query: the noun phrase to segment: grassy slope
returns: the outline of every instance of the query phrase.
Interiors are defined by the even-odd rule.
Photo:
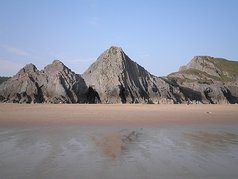
[[[226,72],[228,73],[228,77],[227,75],[221,75],[221,77],[220,78],[215,76],[210,75],[203,71],[201,71],[194,69],[190,69],[174,73],[170,74],[173,75],[177,73],[182,74],[184,74],[184,76],[189,75],[189,74],[197,76],[201,80],[195,80],[187,79],[185,76],[185,79],[184,79],[177,77],[170,77],[168,78],[173,79],[179,82],[193,82],[197,81],[198,83],[202,83],[211,84],[212,82],[212,80],[225,82],[230,81],[231,81],[236,78],[238,78],[238,62],[236,61],[231,61],[220,58],[206,58],[206,60],[208,60],[214,64],[217,68],[221,69],[221,71]]]
[[[238,77],[238,62],[236,61],[229,61],[224,59],[218,58],[214,58],[216,59],[211,62],[214,63],[216,67],[217,67],[223,71],[224,71],[228,72],[231,77]]]
[[[6,81],[11,77],[0,77],[0,84],[4,82],[5,81]]]

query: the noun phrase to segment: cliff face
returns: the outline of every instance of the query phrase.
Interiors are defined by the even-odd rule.
[[[238,62],[225,60],[225,59],[209,57],[210,56],[197,56],[192,59],[186,66],[182,66],[178,72],[170,74],[167,78],[176,83],[180,86],[186,97],[190,100],[195,100],[200,101],[204,103],[238,103]]]
[[[166,77],[157,77],[151,74],[137,63],[133,61],[125,54],[121,48],[115,47],[111,47],[101,54],[98,58],[85,72],[82,76],[73,72],[61,62],[57,60],[46,66],[43,70],[39,71],[33,64],[29,64],[20,70],[17,74],[0,85],[0,102],[31,103],[122,103],[185,103],[188,101],[194,101],[204,103],[238,103],[238,62],[230,61],[223,59],[206,56],[199,56],[195,57],[186,65],[181,67],[179,71],[171,74]]]
[[[96,62],[91,65],[82,76],[86,82],[87,86],[90,86],[96,90],[100,96],[101,102],[106,103],[160,103],[165,102],[176,103],[177,100],[174,94],[181,95],[179,90],[174,87],[170,85],[164,80],[151,74],[142,67],[132,60],[125,54],[121,48],[116,47],[112,47],[99,56]]]
[[[1,101],[5,102],[26,103],[40,103],[44,102],[55,103],[73,103],[80,102],[80,100],[84,100],[83,96],[87,89],[87,88],[81,76],[76,74],[66,67],[64,64],[57,60],[55,60],[52,64],[46,66],[44,70],[40,71],[32,64],[29,64],[24,67],[14,76],[7,81],[0,85],[0,91]]]
[[[44,68],[43,72],[47,78],[47,82],[44,89],[45,93],[44,96],[46,96],[47,101],[55,103],[55,102],[74,103],[79,103],[84,101],[84,95],[87,91],[87,87],[83,79],[80,75],[74,73],[61,62],[57,60],[54,60],[52,64],[48,65]]]

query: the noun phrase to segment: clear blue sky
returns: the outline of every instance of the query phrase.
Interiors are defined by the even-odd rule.
[[[0,75],[13,75],[22,67],[28,63],[32,63],[36,65],[38,69],[42,69],[46,65],[50,63],[55,59],[59,59],[67,66],[77,73],[83,73],[96,58],[105,50],[111,46],[118,46],[122,47],[129,57],[144,67],[153,74],[160,76],[166,75],[177,70],[179,66],[188,63],[194,55],[207,55],[226,58],[232,60],[238,60],[238,0],[116,0],[17,0],[0,0]]]

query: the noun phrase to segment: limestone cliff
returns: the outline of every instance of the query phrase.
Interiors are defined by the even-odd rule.
[[[238,103],[238,62],[234,61],[224,60],[226,59],[217,58],[206,56],[195,56],[186,66],[182,66],[178,72],[170,74],[167,78],[178,84],[185,95],[189,100],[195,100],[200,101],[204,103]]]
[[[141,66],[128,57],[120,47],[111,47],[101,54],[95,62],[81,75],[75,73],[68,68],[61,62],[57,60],[48,65],[41,71],[36,68],[33,64],[29,64],[22,68],[16,75],[0,84],[0,102],[29,103],[155,103],[187,103],[187,101],[191,101],[203,103],[238,103],[238,62],[206,56],[196,56],[186,65],[181,67],[179,71],[171,74],[166,77],[157,77],[151,74]]]
[[[95,89],[98,93],[102,102],[105,103],[163,103],[161,102],[170,103],[177,103],[180,97],[182,99],[182,94],[179,89],[171,85],[165,80],[161,78],[155,76],[151,74],[146,70],[128,57],[121,48],[116,47],[112,47],[103,52],[99,57],[96,62],[91,65],[82,76],[86,82],[87,86],[90,86]]]
[[[24,67],[14,76],[0,85],[0,94],[2,102],[27,103],[40,103],[44,102],[57,103],[73,103],[80,102],[80,100],[84,100],[84,93],[86,92],[87,88],[81,76],[76,74],[66,67],[64,64],[57,60],[55,60],[52,64],[46,66],[44,70],[40,71],[33,64],[29,64]]]

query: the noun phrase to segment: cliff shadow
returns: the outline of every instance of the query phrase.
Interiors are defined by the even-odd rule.
[[[87,103],[92,104],[102,103],[101,102],[101,101],[100,97],[98,93],[93,87],[89,86],[86,94]]]
[[[221,89],[222,92],[224,96],[225,96],[229,103],[234,104],[238,103],[238,97],[234,96],[233,96],[231,92],[228,88],[225,87]]]
[[[193,89],[186,87],[180,87],[181,92],[184,94],[185,98],[186,101],[190,100],[191,101],[202,101],[202,96],[201,92],[193,90]]]
[[[121,102],[124,104],[127,102],[126,97],[126,90],[124,86],[123,85],[119,85],[119,97],[121,98]]]

